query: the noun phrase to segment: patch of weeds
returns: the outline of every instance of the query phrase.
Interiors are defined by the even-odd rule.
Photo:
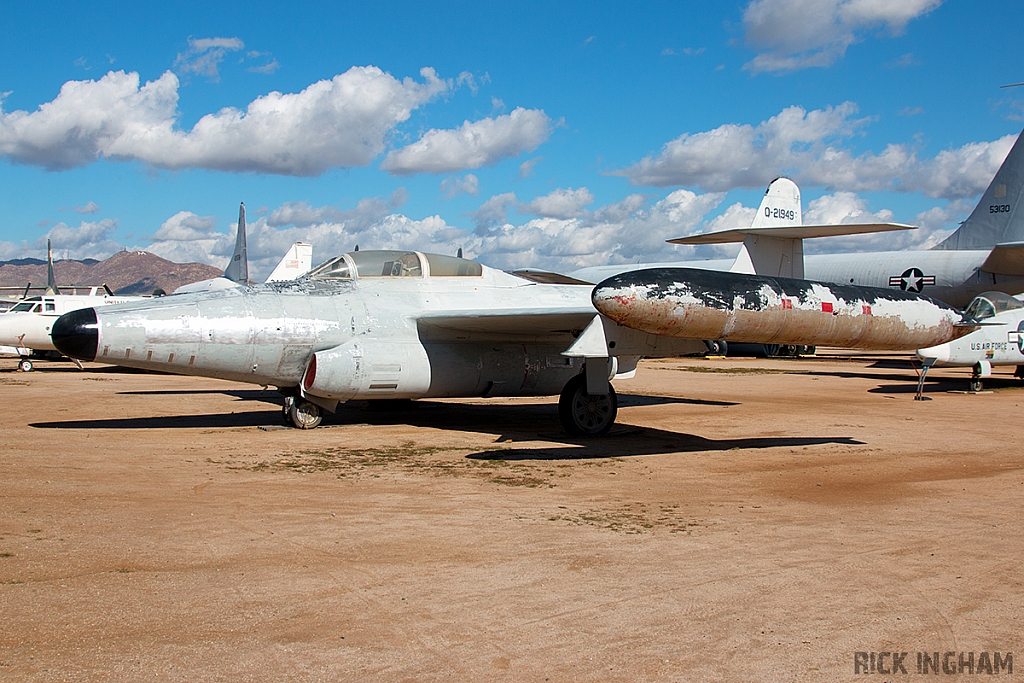
[[[411,440],[398,446],[379,448],[353,449],[339,447],[313,450],[305,450],[280,455],[276,460],[258,459],[256,455],[218,462],[230,470],[241,470],[257,472],[276,472],[289,471],[304,474],[319,472],[334,472],[336,477],[363,476],[379,477],[385,471],[429,473],[438,476],[473,476],[501,485],[533,487],[552,486],[543,474],[554,473],[536,471],[530,466],[517,463],[511,464],[502,459],[492,460],[442,459],[431,457],[441,453],[478,451],[480,449],[463,446],[418,446]],[[502,450],[503,446],[494,446],[489,450]]]
[[[561,521],[577,525],[589,525],[616,532],[630,534],[650,533],[659,530],[665,530],[671,533],[691,533],[692,529],[702,525],[701,520],[687,520],[679,514],[678,506],[666,506],[655,512],[650,510],[648,505],[641,503],[634,503],[621,506],[617,508],[558,514],[548,517],[548,521]]]
[[[14,557],[13,553],[7,552],[0,552],[0,558],[7,558]]]
[[[797,375],[810,374],[808,371],[774,368],[728,367],[687,366],[667,368],[672,370],[684,372],[724,374],[747,375],[786,374],[792,374]]]
[[[118,569],[117,568],[116,573],[121,573],[123,574],[132,573],[136,570],[134,570],[128,567],[122,567]]]
[[[12,579],[4,582],[2,583],[5,585],[16,585],[25,584],[24,580],[20,579]]]

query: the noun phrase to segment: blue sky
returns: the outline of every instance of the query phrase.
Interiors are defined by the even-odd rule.
[[[690,257],[693,249],[663,244],[666,238],[748,224],[768,180],[787,174],[802,188],[805,222],[893,220],[922,226],[913,233],[814,242],[812,249],[928,248],[964,220],[1024,124],[1024,88],[999,88],[1024,80],[1024,4],[1008,0],[977,4],[936,0],[759,0],[732,2],[708,1],[667,3],[371,3],[162,3],[22,3],[6,6],[0,17],[0,259],[43,255],[47,236],[62,256],[103,258],[124,247],[146,249],[177,261],[226,262],[239,200],[248,206],[252,273],[264,276],[294,240],[313,242],[315,262],[350,248],[410,248],[451,253],[458,249],[498,267],[532,266],[566,271],[585,265]]]

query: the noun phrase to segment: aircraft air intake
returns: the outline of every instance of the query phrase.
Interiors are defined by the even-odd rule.
[[[96,357],[99,337],[96,310],[92,308],[83,308],[64,314],[54,322],[51,332],[51,337],[56,349],[66,356],[80,360],[92,361]]]

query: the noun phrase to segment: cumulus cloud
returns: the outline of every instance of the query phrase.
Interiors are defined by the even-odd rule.
[[[840,146],[870,121],[865,118],[856,118],[857,106],[848,102],[837,106],[808,112],[796,106],[786,108],[779,114],[755,126],[747,124],[727,124],[706,132],[683,135],[665,144],[660,152],[612,174],[629,178],[633,185],[665,186],[680,185],[715,191],[762,188],[778,175],[787,175],[802,185],[824,187],[830,190],[920,192],[929,196],[953,200],[976,195],[985,189],[1017,138],[1012,134],[991,142],[968,143],[959,148],[939,152],[933,159],[921,159],[913,146],[906,144],[889,144],[880,153],[866,152],[858,155]]]
[[[866,123],[867,119],[856,119],[857,106],[849,101],[837,106],[808,112],[798,106],[791,106],[755,127],[748,124],[726,124],[707,132],[683,135],[665,144],[659,154],[649,156],[630,167],[613,173],[630,179],[633,184],[658,186],[683,185],[718,191],[734,189],[739,187],[752,188],[765,187],[771,180],[809,156],[808,147],[820,144],[827,139],[848,135]]]
[[[219,66],[227,52],[241,50],[245,44],[238,38],[208,38],[194,39],[190,37],[188,41],[189,46],[186,52],[178,54],[174,65],[185,73],[193,73],[206,77],[215,82],[219,81]]]
[[[509,114],[472,122],[466,121],[459,128],[446,130],[432,129],[425,133],[420,140],[403,148],[389,152],[380,167],[395,175],[401,175],[424,172],[433,173],[451,173],[493,165],[505,159],[533,150],[550,137],[553,123],[542,110],[530,110],[519,107]]]
[[[518,179],[525,179],[533,175],[536,164],[543,160],[543,156],[537,156],[520,164],[518,171]]]
[[[100,211],[100,207],[93,202],[94,201],[89,201],[87,204],[74,207],[73,210],[80,214],[88,214],[95,213]]]
[[[752,0],[744,10],[743,21],[747,44],[759,51],[758,55],[742,67],[753,73],[791,71],[812,67],[828,67],[844,56],[847,48],[862,39],[866,33],[880,29],[893,36],[901,34],[909,22],[932,11],[940,5],[943,0],[905,0],[898,2],[883,0]]]
[[[406,78],[400,81],[376,67],[354,67],[332,79],[316,82],[297,94],[270,93],[253,100],[244,111],[230,107],[202,117],[189,132],[178,128],[178,79],[171,71],[140,87],[138,73],[110,72],[97,81],[67,81],[55,99],[34,111],[0,112],[0,157],[53,170],[79,167],[101,159],[137,161],[162,169],[202,168],[226,171],[315,176],[337,167],[365,166],[384,150],[387,135],[416,109],[449,89],[451,85],[429,68],[421,69],[422,83]]]
[[[463,178],[453,177],[447,178],[441,181],[440,188],[444,198],[451,199],[461,194],[467,194],[475,197],[479,191],[479,181],[476,175],[470,174],[466,174]]]
[[[584,207],[592,203],[594,198],[587,188],[581,188],[577,190],[570,189],[558,189],[542,197],[538,197],[522,206],[520,210],[538,216],[565,219],[577,217],[585,211]]]
[[[509,192],[494,196],[485,201],[476,211],[469,214],[475,225],[478,232],[485,231],[496,225],[504,224],[509,209],[516,205],[516,194]]]
[[[51,240],[54,251],[67,254],[74,259],[84,259],[89,258],[104,259],[124,247],[110,237],[116,230],[119,222],[115,219],[104,219],[96,222],[83,221],[76,227],[72,227],[63,222],[57,223],[45,234],[30,244],[23,243],[20,248],[23,256],[29,253],[40,253],[45,254],[47,239]]]
[[[170,218],[166,220],[154,234],[154,238],[158,240],[190,240],[206,238],[213,232],[216,226],[216,218],[211,216],[200,216],[188,211],[180,211]]]

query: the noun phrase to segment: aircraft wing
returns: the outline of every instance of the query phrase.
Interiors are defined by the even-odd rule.
[[[997,244],[992,250],[980,269],[985,272],[1013,276],[1024,276],[1024,242]]]
[[[587,327],[596,314],[595,309],[589,305],[585,307],[548,309],[531,308],[518,310],[501,309],[497,311],[487,309],[459,311],[456,315],[447,310],[442,314],[427,313],[417,317],[420,326],[432,328],[438,333],[493,333],[514,336],[540,336],[554,334],[566,334],[580,331]]]
[[[809,225],[755,228],[740,228],[701,234],[667,240],[668,243],[693,245],[706,244],[738,243],[744,241],[747,235],[760,235],[784,239],[804,239],[820,237],[836,236],[916,229],[915,226],[896,223],[870,223],[862,224]]]

